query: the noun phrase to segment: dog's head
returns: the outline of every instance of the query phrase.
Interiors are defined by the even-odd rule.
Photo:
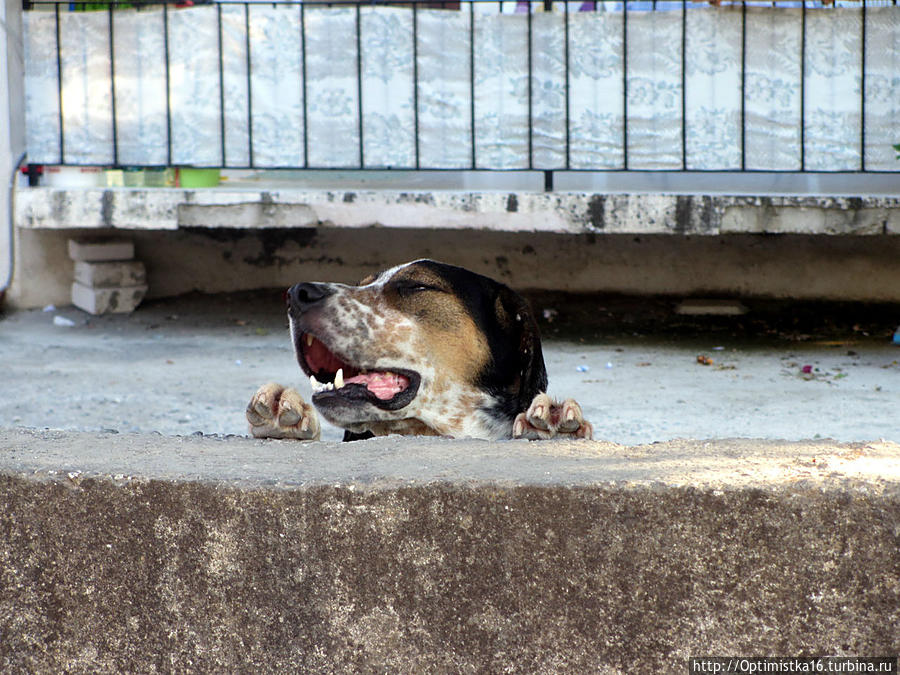
[[[417,421],[439,434],[458,436],[472,435],[507,436],[512,421],[547,384],[538,328],[527,302],[507,286],[471,271],[425,259],[395,267],[365,279],[357,286],[332,283],[300,283],[288,290],[288,315],[298,362],[313,384],[313,403],[328,421],[355,432],[400,430],[404,422]]]

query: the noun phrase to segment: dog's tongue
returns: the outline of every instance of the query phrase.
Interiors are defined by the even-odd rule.
[[[349,383],[362,384],[380,400],[389,400],[409,387],[409,379],[402,375],[390,372],[380,372],[376,371],[358,375],[345,379],[345,383]]]

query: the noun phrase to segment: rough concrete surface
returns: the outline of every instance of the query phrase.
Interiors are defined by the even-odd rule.
[[[502,443],[392,438],[342,444],[5,430],[0,433],[0,667],[6,672],[684,672],[689,655],[894,655],[900,650],[900,446],[891,443],[839,445],[833,443],[683,442],[628,448],[600,442]]]
[[[900,233],[900,200],[894,197],[754,196],[653,194],[615,194],[580,192],[417,190],[333,190],[239,185],[200,190],[125,188],[88,189],[30,188],[18,191],[16,202],[16,225],[25,228],[107,228],[173,230],[182,227],[213,227],[218,228],[357,227],[480,229],[522,232],[665,234],[786,233],[864,235]]]

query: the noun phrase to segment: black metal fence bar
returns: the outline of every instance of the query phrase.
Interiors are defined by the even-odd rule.
[[[866,10],[866,0],[862,0],[861,7],[861,35],[860,52],[861,56],[860,71],[860,165],[860,171],[866,172],[866,136],[865,132],[866,122],[866,25],[867,21]]]
[[[564,64],[565,84],[564,88],[565,102],[565,167],[568,171],[571,167],[571,119],[570,100],[571,96],[570,91],[570,55],[569,51],[570,31],[569,8],[569,2],[564,2]]]
[[[221,160],[223,166],[227,164],[226,147],[225,89],[224,78],[223,26],[222,21],[221,5],[217,5],[217,45],[219,88],[219,112],[220,146]]]
[[[469,3],[469,65],[470,103],[471,159],[471,169],[476,169],[477,156],[476,155],[476,117],[475,94],[475,22],[474,3]]]
[[[251,36],[250,27],[250,3],[245,3],[244,9],[245,47],[246,52],[245,56],[246,72],[247,100],[247,111],[248,119],[247,123],[248,141],[248,162],[250,168],[254,168],[254,149],[253,126],[253,108],[252,75]]]
[[[170,61],[169,38],[168,4],[163,5],[164,36],[165,94],[166,103],[167,155],[167,164],[172,165],[173,154],[172,151],[172,127],[171,104],[171,82]],[[59,18],[57,14],[57,22]]]
[[[365,169],[364,148],[363,95],[362,55],[361,26],[361,14],[360,5],[356,4],[355,10],[356,42],[356,68],[357,90],[357,106],[359,149],[359,169]]]
[[[60,8],[58,4],[54,7],[55,13],[55,28],[56,54],[57,76],[57,94],[59,129],[59,150],[60,164],[65,164],[64,129],[63,90],[62,55],[60,24]]]
[[[265,5],[298,5],[302,85],[302,166],[283,166],[266,168],[359,169],[376,168],[370,159],[367,165],[364,48],[363,40],[364,22],[360,3],[355,0],[276,0]],[[797,170],[748,168],[748,67],[748,19],[747,0],[741,0],[740,49],[740,168],[707,170],[691,168],[688,68],[690,47],[688,36],[690,28],[688,0],[681,0],[680,91],[680,157],[674,169],[636,168],[631,146],[629,97],[630,91],[629,42],[636,27],[629,25],[629,18],[636,10],[630,4],[639,0],[597,0],[601,2],[618,2],[617,11],[621,11],[621,104],[622,118],[620,167],[615,169],[584,167],[572,169],[573,123],[571,4],[582,0],[541,0],[546,11],[557,11],[554,6],[562,3],[562,49],[564,105],[564,159],[559,167],[546,167],[537,162],[535,130],[536,114],[535,49],[544,47],[535,40],[534,2],[529,4],[525,25],[527,45],[527,156],[519,159],[520,170],[545,171],[545,186],[553,187],[552,170],[659,171],[703,172],[707,171],[789,173]],[[355,32],[356,120],[359,146],[357,165],[340,167],[310,166],[310,152],[317,140],[310,137],[307,30],[306,14],[311,7],[354,6]],[[216,3],[218,90],[221,165],[226,168],[257,168],[254,139],[252,3],[245,0],[222,0]],[[247,165],[228,162],[228,117],[223,15],[223,5],[243,8],[243,43],[246,73]],[[411,6],[412,72],[412,160],[409,166],[377,167],[422,170],[455,170],[424,164],[422,156],[420,82],[421,7],[435,8],[435,0],[412,0],[402,5]],[[488,2],[499,7],[497,0],[462,0],[468,7],[468,77],[470,142],[468,168],[480,169],[477,103],[478,85],[477,14],[474,5]],[[804,0],[800,5],[799,32],[799,172],[832,173],[837,171],[807,169],[807,119],[811,104],[807,100],[807,67],[810,62],[807,11],[813,0]],[[858,169],[848,172],[895,173],[900,170],[869,171],[866,157],[868,74],[867,50],[868,24],[866,0],[860,0],[859,153]],[[169,1],[133,2],[129,5],[162,5],[165,93],[166,158],[169,165],[180,158],[173,134],[173,88],[170,46]],[[60,11],[63,0],[38,0],[28,5],[52,5],[54,9],[60,164],[66,164],[72,153],[67,152],[64,103],[65,58]],[[113,2],[107,7],[113,165],[120,165],[120,130],[118,109],[115,8],[118,2]],[[449,9],[461,9],[459,2]]]
[[[746,2],[742,2],[741,19],[741,67],[740,90],[740,166],[742,171],[746,169],[746,63],[747,9]]]
[[[682,0],[681,5],[682,18],[681,19],[681,126],[681,165],[682,171],[687,170],[687,111],[686,107],[687,103],[686,88],[687,52],[687,9],[686,0]]]
[[[421,168],[420,162],[419,119],[419,106],[418,93],[419,87],[418,64],[418,5],[414,4],[412,8],[412,39],[413,69],[413,104],[414,126],[414,155],[415,167],[417,170]]]
[[[628,4],[627,0],[623,0],[622,7],[622,109],[622,134],[623,170],[629,170],[628,127]]]
[[[107,13],[108,21],[109,57],[110,81],[111,109],[111,122],[113,142],[113,165],[119,165],[117,114],[116,103],[116,91],[114,35],[114,15],[112,6],[110,6]]]
[[[801,2],[801,25],[800,68],[800,172],[805,171],[806,167],[806,150],[805,146],[806,136],[806,41],[806,1]]]
[[[533,149],[533,57],[532,53],[533,45],[532,12],[529,7],[527,18],[527,108],[528,106],[527,115],[528,122],[527,135],[528,159],[528,168],[533,170],[534,166],[533,158],[534,156]]]
[[[306,42],[307,44],[305,25],[305,4],[300,4],[300,27],[301,49],[302,103],[303,125],[303,167],[309,167],[309,138],[308,129],[309,125],[308,108],[308,96],[306,60]]]

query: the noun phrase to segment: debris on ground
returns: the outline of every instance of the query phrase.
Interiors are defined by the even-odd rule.
[[[702,365],[707,366],[713,365],[714,361],[712,358],[705,355],[698,355],[696,358],[697,363]]]
[[[734,300],[704,299],[693,299],[683,301],[677,305],[674,310],[676,314],[690,316],[741,316],[749,311],[747,307],[741,302]]]

